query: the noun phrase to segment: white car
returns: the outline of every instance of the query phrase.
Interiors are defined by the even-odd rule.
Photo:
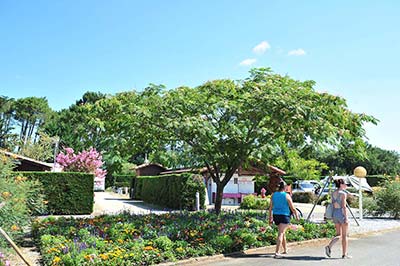
[[[294,193],[303,192],[308,192],[315,193],[316,186],[320,183],[319,182],[314,180],[298,180],[300,181],[295,181],[293,184],[292,192]]]

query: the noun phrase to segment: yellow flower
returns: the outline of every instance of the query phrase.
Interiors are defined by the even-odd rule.
[[[108,259],[108,255],[106,254],[100,254],[99,257],[103,260],[107,260]]]
[[[2,193],[2,197],[5,199],[6,199],[11,196],[11,193],[7,191],[6,191]]]
[[[53,265],[57,265],[61,260],[61,258],[57,256],[55,256],[52,262]]]

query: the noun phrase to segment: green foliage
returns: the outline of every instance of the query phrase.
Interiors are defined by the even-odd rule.
[[[368,184],[372,187],[383,185],[386,181],[390,181],[392,178],[390,176],[384,175],[367,175],[367,180]]]
[[[316,201],[317,197],[315,194],[316,193],[308,192],[296,192],[292,194],[292,198],[293,202],[306,203],[313,203]]]
[[[175,209],[186,209],[193,210],[195,206],[195,195],[198,191],[200,195],[200,207],[204,207],[205,197],[205,186],[201,177],[193,174],[182,174],[180,175],[173,175],[151,176],[146,177],[140,176],[135,179],[135,185],[134,189],[135,193],[135,198],[142,199],[146,202],[152,203],[157,205]]]
[[[362,165],[367,169],[368,175],[396,175],[400,173],[400,154],[395,151],[389,151],[364,143],[365,149],[362,153],[357,152],[353,144],[348,144],[340,148],[339,150],[322,153],[316,155],[319,160],[326,163],[332,171],[333,170],[337,175],[352,174],[355,167]]]
[[[31,180],[39,180],[43,185],[43,194],[45,195],[45,199],[48,203],[48,212],[51,214],[69,214],[73,215],[78,214],[90,214],[93,210],[93,198],[94,192],[93,190],[94,178],[93,174],[70,172],[20,172],[20,174]]]
[[[300,147],[311,146],[338,147],[342,142],[351,141],[358,144],[365,134],[363,124],[367,122],[376,123],[375,118],[362,114],[351,113],[346,106],[346,101],[342,98],[324,93],[319,93],[314,90],[315,81],[300,81],[273,73],[270,69],[253,69],[249,78],[240,81],[222,80],[209,81],[195,88],[183,87],[165,92],[161,101],[154,105],[145,106],[146,111],[153,114],[153,124],[159,126],[159,131],[163,132],[172,139],[178,139],[187,144],[196,160],[202,162],[211,169],[211,175],[217,186],[217,191],[221,192],[239,166],[248,160],[250,156],[254,158],[263,158],[277,148],[290,145],[293,149]],[[222,199],[221,194],[217,193],[216,210],[220,210]]]
[[[23,230],[25,226],[29,225],[31,216],[44,213],[46,208],[42,193],[41,192],[41,184],[37,181],[31,181],[16,174],[10,170],[14,167],[12,160],[1,154],[0,171],[0,204],[2,205],[0,208],[0,227],[4,229],[11,237],[15,241],[20,242],[23,238]],[[5,245],[4,239],[0,237],[0,247]]]
[[[377,191],[375,195],[377,208],[376,215],[383,215],[387,214],[396,219],[400,218],[400,183],[399,179],[394,181],[386,181],[382,189]]]
[[[27,157],[41,161],[52,161],[54,160],[53,155],[54,157],[54,146],[58,138],[54,137],[51,137],[46,134],[42,132],[40,132],[39,134],[38,132],[39,139],[34,141],[35,140],[28,140],[23,147],[19,153],[20,154]]]
[[[269,208],[270,202],[270,197],[268,196],[264,198],[263,198],[260,196],[250,195],[246,195],[243,199],[243,200],[240,204],[240,208],[243,209],[252,209],[265,210]]]
[[[119,175],[115,174],[113,176],[114,181],[114,185],[112,186],[119,187],[130,187],[132,182],[132,178],[133,179],[137,176],[134,174],[117,174]]]
[[[175,212],[162,214],[136,215],[125,213],[111,216],[107,215],[91,218],[76,219],[63,217],[56,219],[51,217],[35,222],[32,227],[35,239],[38,243],[42,256],[44,265],[53,265],[55,260],[59,260],[59,264],[72,265],[154,265],[159,263],[201,256],[242,251],[251,248],[275,244],[277,235],[277,226],[268,226],[268,218],[265,212],[244,211],[236,212],[223,212],[219,215],[213,212]],[[288,241],[294,241],[318,238],[330,238],[335,234],[334,225],[330,223],[324,224],[312,224],[302,220],[296,221],[298,230],[290,229],[287,234]]]
[[[290,149],[285,148],[283,154],[275,160],[274,165],[280,168],[286,170],[287,174],[299,180],[312,180],[319,179],[322,171],[328,169],[328,167],[325,163],[321,163],[314,159],[305,159],[301,157],[296,150]]]

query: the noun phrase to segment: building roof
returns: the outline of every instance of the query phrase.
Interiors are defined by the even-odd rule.
[[[33,159],[28,157],[13,153],[4,150],[0,150],[0,152],[6,155],[7,156],[22,162],[25,161],[36,166],[38,166],[46,169],[50,171],[53,167],[53,163],[48,163]]]
[[[166,170],[168,169],[166,168],[160,164],[156,163],[145,163],[140,165],[134,168],[137,170],[138,169],[145,168],[151,166],[157,166]]]
[[[195,173],[193,172],[200,173],[204,173],[208,171],[209,170],[205,167],[201,168],[191,168],[173,169],[167,170],[160,173],[161,175],[170,174],[177,174],[190,172]]]

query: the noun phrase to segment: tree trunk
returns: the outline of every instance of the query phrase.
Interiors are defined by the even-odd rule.
[[[215,205],[215,210],[217,215],[219,215],[221,211],[223,195],[224,185],[222,183],[218,183],[220,184],[217,184],[216,192]]]

